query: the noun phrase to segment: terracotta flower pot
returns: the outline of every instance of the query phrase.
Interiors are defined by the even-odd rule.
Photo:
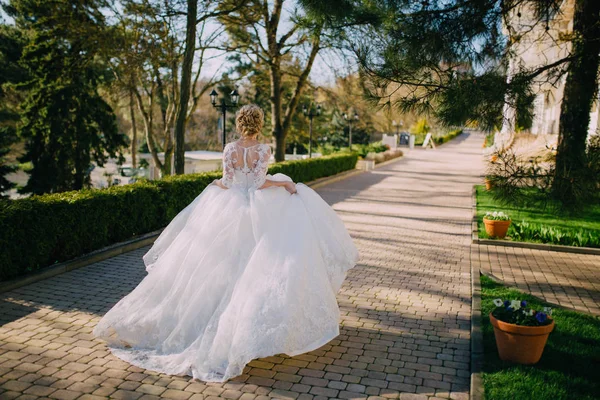
[[[485,186],[487,191],[491,190],[493,187],[493,182],[489,179],[486,178],[485,181]]]
[[[554,328],[555,324],[553,320],[549,325],[541,326],[521,326],[504,322],[496,319],[491,312],[489,315],[490,321],[493,327],[497,346],[500,359],[526,365],[535,364],[540,360],[549,335]]]
[[[485,226],[486,232],[490,237],[494,237],[502,239],[506,236],[508,229],[511,223],[511,220],[490,220],[483,217],[483,221]]]

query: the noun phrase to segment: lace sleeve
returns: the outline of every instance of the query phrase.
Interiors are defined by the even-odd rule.
[[[266,177],[268,169],[269,160],[271,156],[271,149],[269,145],[264,144],[259,146],[259,158],[254,169],[254,187],[258,188],[262,186],[266,180]]]
[[[232,186],[234,175],[234,161],[233,159],[235,150],[233,148],[229,143],[225,148],[223,154],[223,165],[222,167],[223,171],[223,175],[221,181],[223,185],[229,188]]]

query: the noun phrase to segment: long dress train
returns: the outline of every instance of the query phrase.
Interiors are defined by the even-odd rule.
[[[292,195],[281,187],[258,189],[266,180],[291,180],[285,174],[266,175],[270,149],[266,144],[244,148],[236,143],[229,143],[224,152],[222,182],[228,189],[211,184],[172,220],[143,258],[148,273],[138,286],[109,310],[93,330],[93,334],[105,340],[114,355],[136,366],[173,375],[189,375],[205,381],[221,382],[241,374],[246,364],[253,359],[278,354],[296,355],[319,348],[339,334],[339,310],[335,297],[349,269],[356,264],[358,253],[342,221],[317,193],[302,183],[296,185],[297,193]]]

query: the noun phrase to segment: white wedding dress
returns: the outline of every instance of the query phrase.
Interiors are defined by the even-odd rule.
[[[317,193],[302,183],[296,184],[297,194],[291,194],[282,187],[259,189],[266,180],[291,180],[285,174],[267,175],[270,147],[263,144],[245,148],[234,142],[227,145],[224,152],[222,182],[228,189],[211,184],[170,222],[143,258],[148,273],[136,288],[106,313],[93,330],[93,334],[105,340],[114,355],[138,367],[174,375],[189,375],[204,381],[222,382],[241,374],[246,364],[253,359],[279,354],[296,355],[321,347],[339,334],[339,310],[335,297],[349,269],[356,264],[358,253],[342,221]]]

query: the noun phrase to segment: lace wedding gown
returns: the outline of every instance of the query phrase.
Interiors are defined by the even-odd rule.
[[[339,334],[339,311],[335,296],[345,278],[346,271],[356,264],[358,253],[341,220],[319,195],[301,182],[296,185],[297,193],[292,195],[281,186],[258,190],[266,180],[291,180],[284,174],[266,175],[271,148],[263,144],[245,148],[234,142],[224,149],[222,182],[228,189],[211,184],[170,222],[143,258],[148,273],[138,286],[105,314],[94,329],[92,334],[105,340],[114,355],[138,367],[174,375],[189,375],[204,381],[221,382],[241,374],[246,364],[253,359],[278,354],[295,355],[311,351],[327,343]]]

